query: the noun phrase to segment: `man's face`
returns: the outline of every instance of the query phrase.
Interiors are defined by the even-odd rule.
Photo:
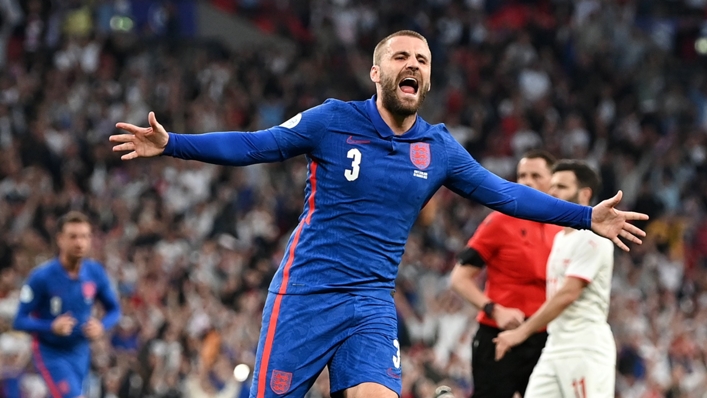
[[[520,184],[525,185],[545,193],[547,193],[550,187],[550,183],[552,175],[551,170],[548,166],[547,162],[542,158],[534,158],[530,159],[526,158],[522,158],[518,164],[517,169],[517,182]]]
[[[57,243],[61,254],[64,254],[73,259],[78,259],[86,257],[90,249],[91,237],[91,229],[90,225],[86,223],[71,222],[64,224],[62,232],[61,230],[57,237]]]
[[[553,174],[551,178],[551,185],[549,194],[559,199],[574,203],[580,203],[579,190],[576,177],[573,171],[560,171]]]
[[[398,36],[390,39],[384,48],[380,61],[380,65],[374,65],[371,71],[371,77],[373,81],[381,86],[380,95],[384,107],[393,114],[407,116],[415,114],[422,104],[427,93],[430,89],[431,55],[429,48],[425,42],[418,38],[409,36]]]

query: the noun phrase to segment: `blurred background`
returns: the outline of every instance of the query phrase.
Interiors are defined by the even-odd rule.
[[[166,158],[122,163],[107,140],[118,120],[143,125],[150,109],[170,131],[192,133],[219,130],[255,130],[270,127],[330,97],[346,100],[364,100],[375,93],[368,76],[374,44],[397,29],[413,29],[427,36],[433,55],[432,88],[421,114],[431,123],[445,122],[455,138],[488,169],[513,181],[517,159],[527,149],[543,147],[560,157],[585,159],[600,171],[604,184],[601,200],[623,189],[623,207],[650,214],[646,243],[616,257],[610,318],[618,349],[617,397],[704,397],[707,390],[707,42],[707,0],[420,0],[412,2],[363,0],[0,0],[0,375],[4,397],[17,387],[25,397],[45,397],[47,390],[29,362],[29,337],[9,330],[23,280],[31,269],[54,255],[53,237],[57,217],[72,208],[88,213],[95,222],[93,256],[104,263],[120,296],[124,315],[112,334],[95,344],[87,398],[186,397],[246,397],[251,384],[248,371],[233,377],[236,364],[253,365],[265,293],[302,208],[306,163],[302,157],[279,164],[226,168]],[[425,208],[411,233],[400,269],[397,299],[403,363],[403,398],[429,398],[438,384],[450,384],[461,398],[471,393],[470,340],[476,328],[475,310],[449,291],[447,276],[464,244],[488,210],[442,189]],[[328,398],[327,377],[321,377],[307,398]]]

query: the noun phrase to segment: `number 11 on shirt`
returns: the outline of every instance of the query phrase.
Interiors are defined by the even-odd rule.
[[[573,380],[573,382],[572,382],[576,398],[587,398],[586,391],[585,378],[582,378],[578,380]]]

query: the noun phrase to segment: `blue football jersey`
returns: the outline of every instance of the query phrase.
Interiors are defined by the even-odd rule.
[[[120,315],[119,303],[103,267],[97,262],[87,259],[83,260],[77,279],[71,278],[56,257],[33,270],[21,290],[20,297],[20,305],[13,325],[15,329],[34,333],[40,344],[62,349],[70,349],[79,345],[87,345],[88,341],[81,329],[91,316],[93,305],[97,299],[104,305],[105,315],[101,322],[107,331],[116,324]],[[58,336],[51,331],[51,324],[54,319],[63,314],[70,314],[78,322],[69,336]]]
[[[219,164],[236,165],[278,161],[302,154],[306,155],[309,165],[303,213],[290,239],[282,262],[270,286],[270,291],[282,294],[300,294],[334,291],[350,291],[390,298],[407,237],[421,209],[440,187],[444,186],[461,195],[512,216],[582,228],[590,227],[591,208],[560,201],[530,188],[506,181],[483,168],[449,133],[443,124],[431,125],[418,116],[412,128],[402,135],[395,135],[383,120],[377,109],[374,97],[366,101],[347,102],[332,100],[301,113],[279,126],[253,133],[228,132],[193,135],[171,134],[164,154],[187,159],[195,159]]]

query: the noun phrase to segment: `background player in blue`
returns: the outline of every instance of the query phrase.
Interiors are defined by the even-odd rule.
[[[36,367],[46,382],[52,398],[73,398],[82,396],[82,385],[90,364],[90,341],[97,339],[116,324],[120,316],[119,304],[105,271],[99,263],[86,258],[90,251],[91,235],[91,226],[87,217],[80,212],[69,212],[57,221],[57,236],[58,256],[33,270],[20,292],[20,304],[13,326],[17,330],[33,333],[33,359]],[[105,315],[100,321],[92,316],[93,303],[96,299],[101,302],[105,310]]]
[[[564,202],[527,187],[506,181],[485,170],[454,140],[443,125],[430,125],[416,114],[430,87],[431,54],[425,38],[413,31],[400,31],[382,40],[375,49],[370,76],[376,87],[376,95],[367,101],[345,102],[331,99],[273,128],[250,133],[225,132],[191,135],[168,133],[157,121],[153,112],[148,115],[150,127],[144,128],[125,123],[115,125],[128,133],[110,136],[115,151],[127,151],[122,160],[163,155],[233,166],[279,161],[304,153],[309,166],[303,214],[289,241],[284,258],[272,282],[264,311],[251,397],[304,396],[323,368],[328,365],[333,396],[356,397],[394,397],[401,393],[401,366],[393,292],[397,269],[410,229],[424,205],[442,185],[461,195],[512,216],[593,230],[627,249],[618,236],[639,243],[644,233],[626,221],[648,218],[644,215],[616,210],[621,194],[592,208]]]

